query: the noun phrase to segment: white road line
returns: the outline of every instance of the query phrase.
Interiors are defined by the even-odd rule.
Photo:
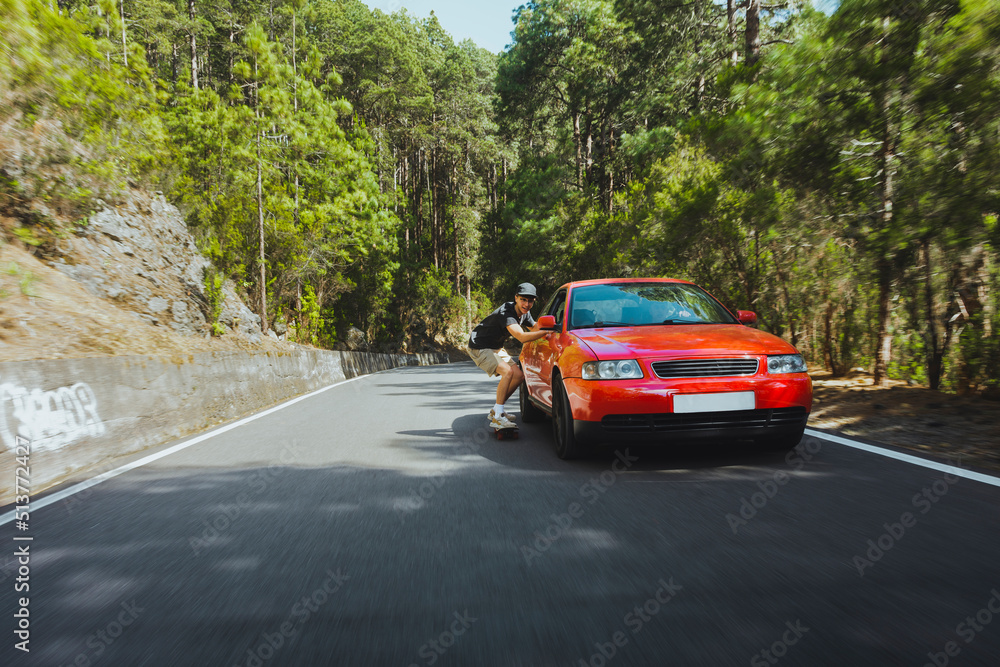
[[[292,399],[268,409],[198,436],[186,441],[99,475],[37,500],[32,500],[29,505],[32,512],[55,503],[124,473],[170,455],[221,434],[239,427],[260,418],[338,386],[377,374],[371,373],[344,380]],[[15,517],[14,510],[0,516],[0,526],[13,521]]]
[[[850,447],[927,468],[936,470],[991,485],[1000,487],[1000,478],[968,470],[951,465],[939,463],[931,460],[862,443],[846,438],[809,429],[805,429],[805,434],[814,437],[819,438]]]

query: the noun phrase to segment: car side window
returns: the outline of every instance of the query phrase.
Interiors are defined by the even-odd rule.
[[[562,290],[557,293],[550,307],[544,314],[555,316],[556,324],[561,328],[564,319],[566,298],[566,290]]]

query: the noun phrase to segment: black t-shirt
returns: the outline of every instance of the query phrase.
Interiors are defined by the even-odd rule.
[[[514,324],[518,324],[526,330],[535,325],[535,321],[529,311],[522,316],[518,317],[514,301],[504,303],[483,320],[473,331],[470,336],[469,347],[473,349],[491,349],[496,350],[502,348],[505,342],[510,337],[507,327]]]

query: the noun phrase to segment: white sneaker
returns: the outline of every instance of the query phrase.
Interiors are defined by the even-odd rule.
[[[508,419],[505,414],[501,414],[499,417],[495,415],[494,410],[490,409],[489,418],[491,427],[498,429],[516,428],[518,426],[514,422]]]

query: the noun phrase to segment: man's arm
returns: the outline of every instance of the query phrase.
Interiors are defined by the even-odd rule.
[[[537,340],[544,337],[551,332],[547,330],[537,330],[538,325],[537,321],[531,331],[526,331],[518,324],[512,324],[507,326],[507,331],[522,344]]]

